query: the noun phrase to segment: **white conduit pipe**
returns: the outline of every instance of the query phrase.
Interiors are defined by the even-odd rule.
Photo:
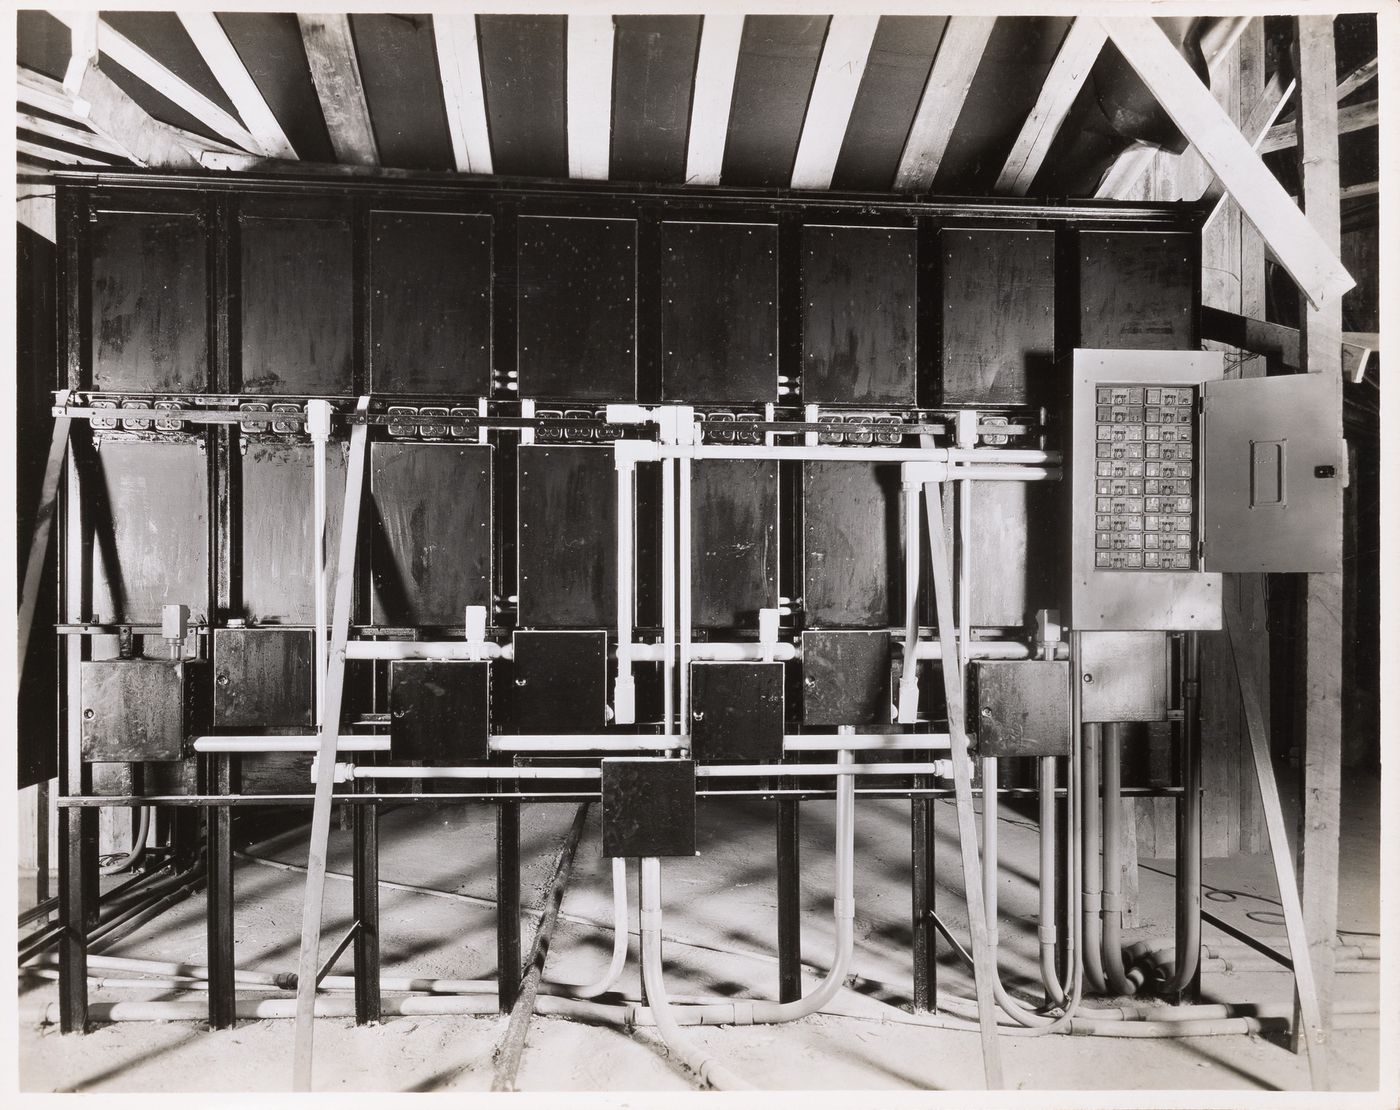
[[[692,618],[692,472],[690,457],[684,457],[678,460],[679,514],[678,563],[679,648],[679,667],[678,734],[687,738],[690,734],[690,667],[693,635]]]
[[[292,753],[301,752],[314,753],[319,750],[320,737],[316,735],[294,736],[203,736],[195,738],[193,745],[195,751],[203,753]],[[390,738],[386,736],[368,736],[352,737],[340,736],[337,741],[337,752],[374,751],[390,751]]]
[[[616,530],[616,659],[617,665],[613,696],[614,720],[621,724],[632,724],[635,720],[635,683],[631,658],[632,632],[633,564],[633,520],[635,463],[614,449],[614,457],[617,477]]]
[[[313,440],[313,574],[315,639],[314,652],[315,723],[318,728],[323,726],[325,689],[328,666],[328,628],[326,562],[327,492],[327,454],[330,426],[330,405],[325,400],[310,400],[307,404],[307,429]]]
[[[1044,476],[1044,468],[1060,463],[1060,453],[1034,449],[853,447],[822,445],[797,445],[769,447],[758,445],[677,445],[657,444],[659,457],[677,457],[681,459],[720,459],[899,462],[960,464],[954,474],[959,477],[980,477],[980,471],[999,472],[1022,470],[1036,471],[1035,478]]]
[[[670,1053],[709,1086],[722,1090],[752,1089],[751,1085],[732,1072],[716,1059],[697,1049],[682,1035],[667,999],[662,968],[661,943],[660,862],[656,857],[641,859],[641,900],[640,907],[643,980],[650,1005],[651,1016],[657,1030]]]
[[[151,806],[140,806],[139,812],[138,828],[133,840],[132,848],[128,852],[109,863],[101,866],[99,870],[101,875],[106,876],[118,874],[132,867],[142,859],[146,850],[146,842],[149,835],[151,822]]]
[[[614,857],[612,861],[614,916],[613,928],[614,942],[610,964],[601,977],[589,983],[576,984],[555,979],[546,979],[545,983],[568,988],[572,994],[582,998],[593,998],[611,990],[621,975],[626,963],[629,944],[629,932],[626,863],[625,857]]]
[[[385,640],[351,640],[346,643],[346,658],[353,660],[399,660],[470,661],[514,658],[511,644],[497,644],[491,641],[471,642],[464,640],[433,641]]]
[[[898,762],[867,764],[840,762],[833,764],[700,765],[695,768],[697,778],[746,777],[760,775],[781,775],[789,777],[821,777],[840,776],[843,781],[850,776],[897,776],[924,774],[945,778],[949,772],[949,762],[941,760],[928,762]],[[394,767],[355,766],[340,764],[337,773],[346,772],[353,779],[401,779],[422,778],[507,780],[516,779],[600,779],[601,769],[594,767]]]
[[[689,659],[696,661],[762,661],[770,652],[772,659],[780,661],[794,660],[800,657],[800,649],[794,643],[780,642],[767,648],[758,642],[701,642],[689,644]],[[669,659],[674,660],[677,655],[673,624],[668,647],[666,643],[633,643],[629,657],[635,662],[654,662],[663,663]]]
[[[685,746],[674,736],[611,734],[563,734],[557,735],[505,736],[492,737],[489,742],[490,751],[536,753],[634,751],[669,751]],[[783,746],[784,753],[835,750],[922,751],[948,750],[950,741],[946,733],[911,734],[907,733],[864,734],[857,737],[839,734],[809,733],[785,735]]]
[[[919,485],[906,480],[901,486],[904,506],[905,620],[905,639],[901,647],[904,662],[897,696],[896,717],[899,722],[911,723],[917,720],[918,706],[918,661],[919,637],[918,602],[920,578],[921,491]]]
[[[673,460],[661,460],[662,490],[662,525],[661,592],[663,641],[661,654],[663,687],[663,734],[670,736],[677,731],[684,732],[676,718],[675,692],[676,629],[675,498],[675,466]],[[636,645],[632,645],[630,657],[637,660]]]
[[[1040,871],[1038,876],[1040,898],[1038,931],[1041,975],[1046,991],[1048,1003],[1063,1007],[1066,1002],[1065,992],[1059,978],[1055,962],[1055,950],[1058,939],[1055,912],[1055,807],[1056,759],[1052,755],[1039,758],[1040,781],[1039,786]]]

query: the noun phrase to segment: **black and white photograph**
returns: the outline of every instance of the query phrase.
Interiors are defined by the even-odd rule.
[[[15,239],[6,267],[7,546],[15,614],[5,769],[18,804],[0,842],[14,876],[17,978],[6,991],[6,1105],[178,1094],[183,1105],[303,1104],[316,1094],[380,1109],[439,1092],[469,1106],[1121,1107],[1392,1109],[1400,1105],[1400,793],[1394,762],[1397,528],[1381,501],[1397,476],[1382,427],[1383,331],[1396,327],[1399,4],[1390,0],[979,3],[827,0],[480,0],[468,3],[234,0],[218,11],[151,0],[81,8],[24,0],[5,21],[16,54]]]

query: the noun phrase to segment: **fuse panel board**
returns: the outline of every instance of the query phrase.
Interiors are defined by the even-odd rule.
[[[1197,389],[1186,385],[1171,387],[1136,384],[1100,383],[1095,389],[1094,560],[1095,569],[1133,571],[1151,570],[1192,571],[1197,569],[1198,518],[1195,491]]]

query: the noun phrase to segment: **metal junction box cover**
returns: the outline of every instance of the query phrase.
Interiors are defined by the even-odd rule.
[[[222,727],[255,728],[278,728],[311,727],[315,702],[313,632],[306,630],[259,628],[253,629],[216,629],[213,634],[215,684],[213,708],[215,725]]]
[[[848,631],[804,632],[802,636],[803,684],[803,723],[809,725],[867,725],[888,724],[891,718],[890,663],[891,657],[889,632],[882,631]]]
[[[1103,723],[1164,720],[1166,716],[1167,644],[1164,632],[1083,632],[1080,637],[1079,681],[1081,692],[1081,715],[1084,723]]]
[[[977,661],[972,664],[973,697],[969,702],[975,709],[975,719],[969,722],[969,728],[976,732],[980,756],[988,757],[1031,756],[1066,756],[1070,755],[1072,726],[1068,662],[1027,660],[1023,661]]]
[[[603,854],[609,857],[666,857],[695,855],[695,766],[694,761],[652,758],[605,758],[601,764],[602,830]]]
[[[516,632],[513,637],[515,721],[521,734],[587,733],[600,731],[605,724],[608,666],[606,633],[602,631],[552,632]]]
[[[389,664],[391,731],[391,759],[419,761],[431,765],[452,766],[466,760],[477,760],[489,757],[490,706],[489,699],[489,661],[418,661],[396,660]]]
[[[784,728],[784,664],[780,662],[698,662],[691,665],[691,726],[693,751],[697,759],[706,762],[722,762],[747,760],[776,761],[782,757]]]
[[[206,723],[207,692],[201,688],[208,681],[207,668],[202,663],[145,659],[83,661],[80,673],[82,713],[81,750],[85,762],[139,762],[178,761],[184,757],[187,738]]]

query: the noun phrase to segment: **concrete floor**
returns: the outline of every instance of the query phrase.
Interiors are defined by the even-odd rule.
[[[740,1074],[764,1089],[865,1090],[962,1090],[983,1085],[977,1036],[967,1033],[886,1022],[890,1005],[907,1008],[910,972],[908,804],[864,800],[857,805],[857,988],[841,993],[840,1005],[865,1017],[819,1016],[781,1027],[707,1027],[689,1032]],[[769,802],[734,800],[700,803],[697,859],[666,861],[663,868],[668,988],[674,994],[776,997],[776,892],[773,874],[773,809]],[[108,1025],[82,1037],[61,1035],[37,1016],[57,997],[53,983],[21,983],[19,1046],[22,1091],[243,1092],[286,1090],[290,1085],[292,1029],[289,1021],[245,1022],[219,1033],[194,1023]],[[494,973],[494,824],[489,807],[444,806],[386,812],[381,820],[381,878],[441,893],[385,888],[381,897],[384,974],[489,979]],[[1030,1090],[1307,1090],[1307,1060],[1259,1037],[1229,1036],[1149,1041],[1057,1037],[1002,1037],[1007,1086]],[[357,1029],[350,1020],[319,1019],[315,1086],[324,1091],[480,1091],[490,1089],[493,1053],[505,1030],[504,1017],[414,1017]],[[535,1016],[517,1079],[522,1091],[685,1091],[694,1086],[649,1029],[623,1030]],[[236,871],[238,966],[263,970],[295,970],[303,880],[302,873],[240,857]],[[548,963],[548,974],[583,981],[605,966],[611,949],[610,862],[601,856],[596,807],[580,847]],[[1002,973],[1009,988],[1035,1000],[1036,835],[1033,824],[1010,813],[1001,826]],[[1344,814],[1341,928],[1378,932],[1378,791],[1373,781],[1350,787]],[[809,803],[803,807],[803,960],[816,977],[831,958],[832,803]],[[1266,855],[1207,862],[1205,883],[1243,894],[1208,903],[1213,912],[1257,934],[1281,935],[1277,917],[1247,918],[1271,908],[1276,892]],[[110,954],[204,963],[204,901],[197,895],[115,945]],[[524,904],[537,905],[574,807],[527,805],[522,824]],[[1376,1090],[1381,1058],[1375,1029],[1338,1034],[1331,1065],[1336,1089]],[[937,805],[939,912],[965,937],[966,923],[952,803]],[[1209,971],[1202,982],[1207,1001],[1283,1002],[1292,996],[1290,975]],[[1127,936],[1170,937],[1172,881],[1156,870],[1142,870],[1143,919],[1159,923]],[[326,887],[326,946],[350,924],[350,884],[332,879]],[[265,860],[305,864],[304,830],[254,847]],[[940,989],[972,997],[971,981],[950,951],[940,953]],[[1376,974],[1339,975],[1339,998],[1375,1002]],[[332,833],[331,870],[349,871],[349,834]],[[620,990],[638,997],[637,939]],[[134,996],[93,990],[94,1001]],[[1170,874],[1171,860],[1143,862]]]

